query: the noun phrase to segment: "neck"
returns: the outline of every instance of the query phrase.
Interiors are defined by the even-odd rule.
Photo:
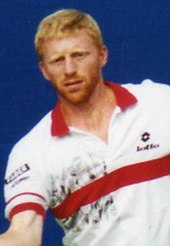
[[[76,105],[69,104],[65,103],[61,100],[61,109],[63,114],[66,121],[69,126],[73,126],[80,129],[90,132],[96,135],[102,139],[102,140],[107,141],[107,135],[110,119],[116,105],[116,102],[114,94],[112,90],[107,86],[103,83],[99,86],[99,87],[96,93],[90,98],[88,102]]]

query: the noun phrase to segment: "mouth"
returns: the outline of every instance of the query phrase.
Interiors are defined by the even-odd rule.
[[[76,88],[82,84],[83,82],[83,80],[73,80],[65,82],[64,86],[68,88]]]

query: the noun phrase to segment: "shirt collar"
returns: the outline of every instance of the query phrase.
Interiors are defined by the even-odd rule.
[[[125,88],[120,85],[120,84],[109,82],[105,82],[106,84],[107,85],[111,87],[115,95],[116,96],[117,104],[121,109],[123,112],[127,108],[136,103],[137,101],[136,97],[132,94]],[[61,111],[60,102],[59,102],[53,110],[51,116],[52,120],[51,129],[51,135],[54,136],[62,137],[68,134],[69,134],[70,131],[68,126],[67,123],[66,123]]]

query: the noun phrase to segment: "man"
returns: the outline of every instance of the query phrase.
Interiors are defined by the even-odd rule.
[[[9,230],[0,237],[0,246],[12,246],[36,246],[41,244],[43,222],[46,210],[50,208],[57,221],[62,227],[65,233],[62,244],[72,246],[82,245],[109,246],[170,246],[170,107],[170,86],[157,84],[145,79],[140,85],[129,84],[120,86],[119,84],[103,81],[102,70],[107,61],[107,49],[103,42],[100,30],[96,22],[88,15],[76,10],[61,10],[45,18],[41,23],[35,36],[35,44],[40,60],[39,65],[44,77],[52,83],[59,96],[59,101],[54,109],[50,112],[15,146],[10,155],[5,180],[6,217],[10,219],[11,223]]]

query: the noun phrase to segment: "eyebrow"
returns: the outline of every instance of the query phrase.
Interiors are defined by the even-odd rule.
[[[48,61],[49,63],[55,61],[53,60],[64,59],[65,58],[65,54],[59,54],[58,53],[54,54],[52,57],[48,57],[47,59],[47,63]],[[73,56],[80,53],[87,54],[87,55],[90,54],[90,51],[88,51],[84,49],[79,49],[72,51],[70,54],[70,56]]]

